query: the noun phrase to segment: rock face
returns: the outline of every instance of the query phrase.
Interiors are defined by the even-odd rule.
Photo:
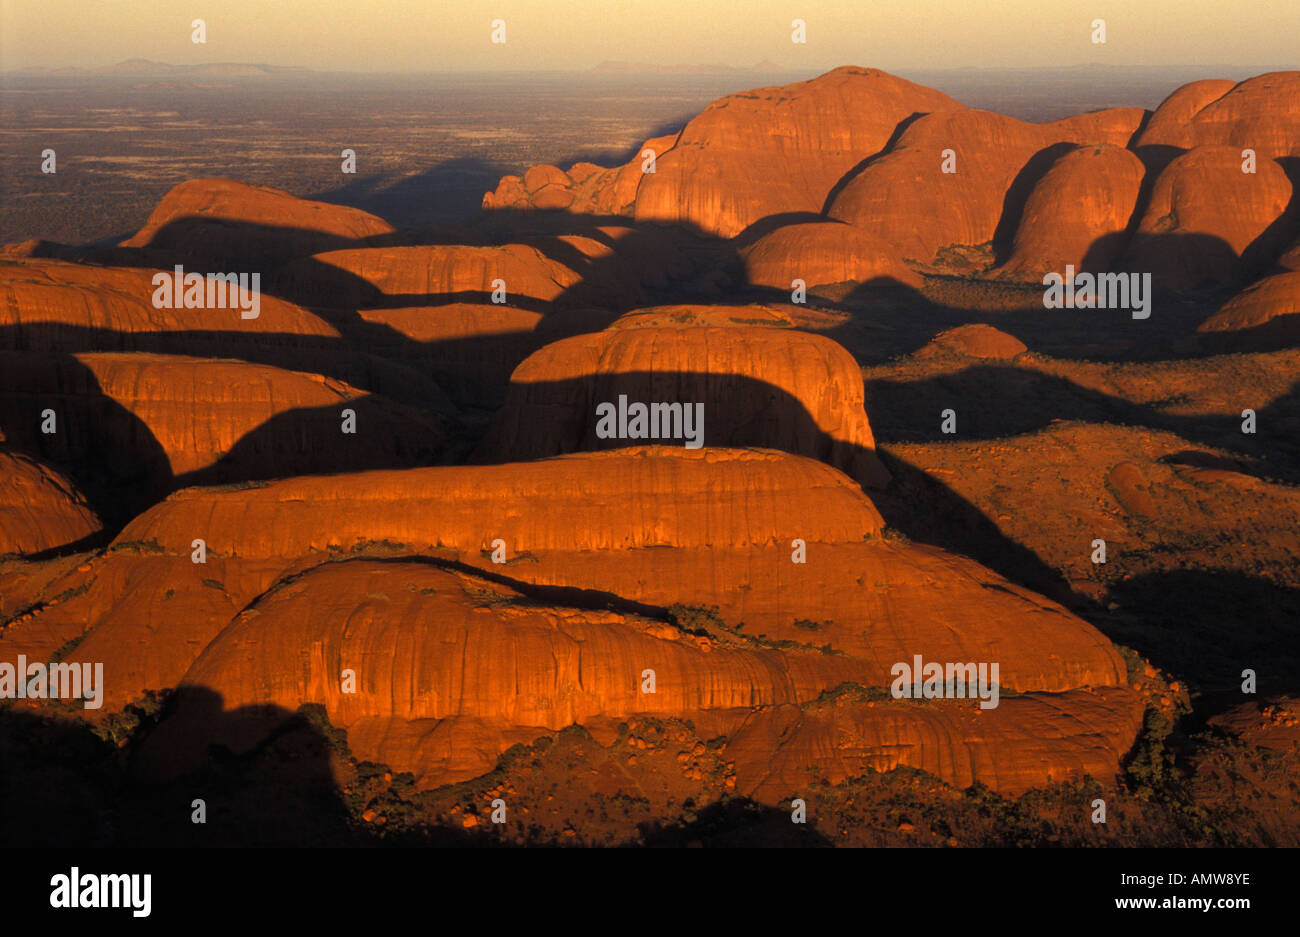
[[[1237,343],[1237,347],[1274,347],[1300,341],[1300,271],[1276,275],[1259,281],[1225,303],[1220,310],[1200,325],[1197,331],[1208,336],[1229,333],[1223,336]]]
[[[1126,690],[1015,698],[1000,712],[957,702],[843,706],[805,706],[855,673],[852,658],[694,636],[660,623],[615,613],[525,602],[518,592],[470,575],[420,565],[356,561],[323,565],[287,583],[236,617],[206,649],[184,677],[179,712],[152,740],[155,771],[183,770],[210,743],[246,752],[285,717],[307,701],[323,705],[332,724],[347,730],[354,755],[412,771],[425,788],[471,778],[490,770],[505,747],[576,723],[648,715],[706,714],[737,733],[727,746],[743,792],[771,802],[806,783],[810,754],[831,752],[833,780],[906,763],[965,786],[978,779],[1000,790],[1020,791],[1043,779],[1112,774],[1138,725],[1141,704]],[[338,676],[349,669],[357,675],[356,692],[346,692]],[[656,692],[641,692],[647,668],[655,673]],[[459,732],[469,744],[448,746],[444,739]]]
[[[597,409],[604,402],[681,404],[671,429],[682,442],[665,440],[665,445],[687,445],[684,422],[703,405],[703,421],[693,446],[756,446],[779,449],[823,460],[865,484],[884,485],[889,476],[874,454],[874,442],[863,406],[861,373],[849,352],[827,338],[791,329],[738,326],[732,328],[667,326],[611,330],[572,337],[546,346],[525,360],[513,374],[507,403],[478,457],[487,462],[520,461],[571,452],[639,445],[633,424],[624,438],[601,438]],[[655,425],[644,432],[669,434],[669,430]]]
[[[815,332],[829,329],[842,324],[843,320],[825,311],[794,303],[751,303],[742,305],[729,305],[671,304],[632,310],[620,316],[608,325],[608,329],[713,327],[717,328],[756,327],[787,329],[802,329]]]
[[[1278,266],[1284,270],[1296,271],[1300,271],[1300,239],[1297,239],[1291,246],[1278,260]]]
[[[101,526],[95,513],[71,481],[50,467],[22,453],[0,448],[0,556],[33,554],[75,543],[98,532]]]
[[[761,238],[743,252],[747,277],[750,283],[790,291],[796,279],[802,280],[807,288],[847,282],[901,284],[919,288],[922,279],[903,263],[890,244],[862,229],[840,223],[807,223],[778,228]]]
[[[1266,266],[1279,252],[1289,231],[1279,222],[1291,199],[1293,189],[1284,171],[1273,161],[1259,161],[1255,174],[1242,172],[1242,160],[1238,147],[1203,145],[1173,160],[1159,175],[1133,241],[1129,258],[1130,269],[1152,272],[1156,280],[1178,289],[1238,282],[1253,270]]]
[[[120,349],[136,348],[146,334],[178,332],[219,333],[232,342],[243,342],[250,333],[260,342],[275,341],[274,334],[336,339],[339,333],[333,326],[300,307],[265,293],[260,296],[258,317],[245,320],[239,308],[155,308],[152,300],[156,289],[151,278],[162,271],[140,268],[119,268],[83,265],[55,260],[40,259],[0,264],[0,346],[22,350],[84,350],[87,339],[102,336],[102,342]]]
[[[971,561],[932,548],[886,541],[878,512],[846,476],[818,462],[772,451],[648,448],[496,466],[452,467],[299,478],[236,489],[185,489],[128,525],[105,556],[50,587],[73,596],[0,631],[0,652],[38,657],[73,644],[117,674],[108,699],[122,705],[149,688],[172,686],[233,613],[281,580],[335,557],[372,553],[458,562],[537,590],[548,600],[595,594],[660,609],[676,604],[718,609],[717,633],[836,650],[851,658],[853,680],[869,686],[888,686],[894,665],[921,653],[926,661],[997,661],[1005,690],[1057,693],[1086,686],[1126,686],[1126,668],[1112,645],[1093,628],[1055,604],[1007,582]],[[170,593],[182,593],[195,613],[177,621]],[[206,541],[207,564],[191,563],[194,538]],[[143,643],[156,648],[136,660]],[[504,564],[492,561],[504,549]]]
[[[926,345],[916,351],[915,356],[922,359],[950,356],[1003,360],[1010,360],[1028,350],[1026,346],[1016,338],[989,325],[980,323],[960,326],[940,333]]]
[[[531,244],[510,244],[495,246],[435,245],[331,251],[288,265],[278,279],[285,288],[326,304],[347,307],[403,306],[410,307],[434,306],[451,302],[489,304],[494,294],[505,298],[504,304],[539,310],[558,300],[567,305],[634,303],[636,287],[610,249],[588,238],[557,238],[553,250],[565,256],[566,264],[554,259]],[[609,292],[612,284],[619,284],[628,295]]]
[[[635,215],[638,221],[668,221],[687,224],[722,237],[732,237],[762,218],[789,213],[819,213],[831,189],[852,167],[883,149],[900,123],[917,113],[946,111],[962,107],[945,95],[876,70],[842,67],[810,81],[741,93],[720,99],[685,126],[672,149],[658,157],[655,174],[646,174],[637,193]]]
[[[828,208],[829,217],[864,228],[892,243],[905,260],[931,261],[942,248],[954,245],[979,245],[993,241],[1007,202],[1022,204],[1039,176],[1070,148],[1068,144],[1125,146],[1144,115],[1140,109],[1121,109],[1081,115],[1047,124],[1030,124],[990,112],[962,109],[930,114],[913,121],[885,154],[871,162],[842,186]],[[954,171],[944,172],[945,157]]]
[[[1011,796],[1043,784],[1045,778],[1057,782],[1113,776],[1141,724],[1142,703],[1131,691],[1108,688],[1047,695],[1031,694],[1002,701],[997,710],[987,711],[950,701],[897,705],[843,699],[810,706],[779,705],[754,712],[728,742],[727,755],[735,759],[738,790],[764,803],[784,800],[822,778],[834,784],[871,770],[886,771],[902,766],[926,771],[959,788],[978,782]]]
[[[355,245],[369,237],[390,234],[395,230],[383,220],[358,209],[301,199],[271,187],[248,185],[227,179],[196,179],[179,184],[164,197],[141,230],[121,244],[125,247],[151,248],[202,261],[237,265],[260,270],[288,259]]]
[[[1168,146],[1186,150],[1203,146],[1221,145],[1235,148],[1239,162],[1242,148],[1253,148],[1260,162],[1300,154],[1300,70],[1262,74],[1236,84],[1221,80],[1198,81],[1184,86],[1169,96],[1154,113],[1137,141],[1137,146]]]
[[[485,210],[564,210],[577,214],[610,215],[631,215],[648,156],[640,155],[652,150],[655,158],[671,149],[676,140],[676,134],[647,140],[637,151],[638,156],[622,167],[605,168],[582,162],[575,164],[567,173],[556,167],[544,165],[531,167],[523,177],[506,176],[501,179],[496,190],[485,194],[482,205]]]
[[[483,777],[511,747],[554,736],[554,766],[580,749],[597,787],[657,805],[686,797],[645,782],[657,758],[707,798],[724,789],[771,805],[868,772],[913,767],[956,787],[981,783],[1010,796],[1057,781],[1114,778],[1151,711],[1171,716],[1272,652],[1285,666],[1296,587],[1300,492],[1293,484],[1300,413],[1300,266],[1293,168],[1300,157],[1300,71],[1181,87],[1153,114],[1119,108],[1036,125],[978,110],[880,72],[846,67],[807,82],[727,96],[623,166],[538,166],[502,179],[474,223],[397,233],[375,216],[221,179],[174,188],[138,235],[114,247],[30,241],[0,249],[0,660],[100,661],[108,677],[102,711],[4,702],[0,762],[10,754],[9,718],[111,720],[147,692],[181,688],[138,751],[145,772],[168,778],[201,764],[213,743],[250,754],[305,706],[345,732],[353,756],[413,774],[422,789]],[[1065,268],[1156,273],[1161,286],[1188,292],[1152,320],[1039,314],[1037,284]],[[155,308],[153,276],[185,266],[264,272],[261,310]],[[899,666],[995,667],[999,704],[893,696]],[[1260,746],[1295,744],[1294,700],[1277,697],[1264,708],[1238,707],[1213,722]],[[1196,741],[1236,785],[1237,754]],[[935,415],[962,406],[958,439],[940,433]],[[1107,634],[1028,584],[1090,611]],[[1243,407],[1258,408],[1259,435],[1238,432]],[[820,302],[785,302],[799,279]],[[1094,537],[1124,562],[1093,563]],[[358,769],[332,748],[335,781]],[[1250,628],[1212,620],[1228,604]],[[1133,635],[1137,655],[1107,635]]]
[[[115,475],[154,490],[168,491],[174,477],[216,483],[282,476],[329,469],[337,471],[375,465],[419,465],[435,461],[450,429],[445,419],[418,412],[328,378],[244,362],[134,353],[91,353],[68,356],[0,355],[8,365],[0,379],[0,422],[10,439],[59,462],[80,463],[93,459],[102,474]],[[41,433],[39,415],[48,404],[60,422],[56,434]],[[344,408],[356,414],[356,433],[343,434]]]
[[[791,653],[699,639],[658,622],[612,613],[527,603],[519,592],[477,577],[421,565],[355,561],[319,566],[236,617],[187,672],[184,683],[218,691],[226,708],[270,703],[292,711],[305,701],[322,702],[335,725],[347,728],[366,718],[421,723],[460,718],[498,725],[501,732],[533,730],[533,737],[596,717],[738,708],[815,697],[853,673],[852,661],[810,651]],[[398,762],[445,783],[489,771],[498,752],[469,749],[470,765],[418,764],[411,751]],[[358,676],[357,693],[344,693],[335,675],[350,667]],[[640,692],[645,668],[656,671],[656,693]],[[180,723],[177,730],[202,737],[202,728]]]
[[[1048,271],[1063,275],[1067,264],[1079,271],[1105,271],[1125,247],[1125,233],[1136,207],[1144,175],[1143,163],[1131,152],[1113,144],[1073,148],[1057,159],[1031,190],[1017,225],[1009,259],[998,272],[1005,276],[1039,283]]]
[[[575,285],[581,279],[573,272],[552,261],[535,248],[519,244],[494,247],[455,245],[436,245],[333,251],[312,258],[313,268],[323,265],[343,273],[354,283],[352,296],[339,296],[331,283],[329,288],[337,301],[368,305],[380,298],[404,297],[407,305],[426,305],[418,300],[486,302],[496,287],[493,281],[504,280],[507,301],[522,299],[551,302],[567,287]],[[285,271],[285,281],[293,279],[299,267]],[[316,279],[312,268],[301,272],[309,279]]]
[[[1294,697],[1281,696],[1267,698],[1259,703],[1242,703],[1211,719],[1210,724],[1231,732],[1248,744],[1285,751],[1293,750],[1300,745],[1300,705]]]
[[[900,123],[916,114],[962,107],[946,95],[873,69],[844,67],[809,81],[734,94],[717,100],[676,135],[648,140],[626,166],[608,170],[579,162],[566,174],[553,167],[536,167],[523,177],[507,176],[484,199],[484,208],[551,207],[577,212],[634,215],[638,222],[661,221],[682,224],[716,236],[732,237],[762,218],[787,213],[819,213],[833,185],[858,163],[883,149]],[[654,151],[654,172],[649,172],[646,151]]]

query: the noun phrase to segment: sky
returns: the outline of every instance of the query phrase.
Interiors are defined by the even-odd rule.
[[[769,0],[40,0],[0,0],[0,71],[29,67],[102,66],[137,57],[171,63],[246,62],[303,66],[326,71],[451,71],[582,70],[609,59],[664,65],[719,64],[746,67],[765,59],[788,69],[824,69],[849,64],[898,70],[1078,65],[1231,65],[1255,68],[1300,67],[1300,0]],[[205,19],[206,44],[191,42],[191,21]],[[492,20],[506,20],[505,44],[491,43]],[[806,44],[791,42],[792,20],[806,21]],[[1092,43],[1093,19],[1106,20],[1106,44]]]

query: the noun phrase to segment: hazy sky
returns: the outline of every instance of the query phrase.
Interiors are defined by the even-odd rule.
[[[321,70],[374,71],[584,69],[607,59],[668,64],[752,65],[765,58],[789,68],[826,68],[849,63],[890,69],[1062,65],[1097,62],[1123,65],[1221,64],[1257,67],[1300,66],[1300,0],[785,0],[283,0],[0,0],[0,70],[30,66],[105,65],[133,57],[176,63],[232,61],[306,66]],[[507,21],[505,45],[489,42],[490,23],[497,18]],[[207,44],[191,43],[191,20],[206,19]],[[807,44],[791,43],[791,20],[807,22]],[[1091,43],[1091,22],[1106,19],[1107,44]]]

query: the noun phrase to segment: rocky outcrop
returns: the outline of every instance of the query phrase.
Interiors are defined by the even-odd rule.
[[[326,469],[340,471],[374,465],[418,465],[436,461],[451,427],[446,419],[411,409],[322,376],[237,361],[135,353],[92,353],[67,356],[0,354],[8,366],[0,379],[0,422],[12,440],[64,462],[93,462],[102,473],[169,488],[172,479],[186,476],[214,483],[293,475]],[[56,413],[58,432],[43,434],[39,415],[47,406]],[[343,433],[343,409],[355,412],[355,433]]]
[[[637,297],[635,282],[609,247],[589,238],[570,236],[554,239],[547,254],[530,244],[507,244],[499,246],[431,245],[334,251],[290,263],[276,280],[287,291],[325,305],[348,308],[434,306],[452,302],[509,305],[542,310],[550,304],[608,306],[622,302],[633,306]],[[552,256],[564,256],[563,263]]]
[[[1290,246],[1290,247],[1278,260],[1278,265],[1282,270],[1296,271],[1300,271],[1300,238]]]
[[[246,752],[306,702],[323,706],[331,724],[346,730],[354,756],[412,772],[425,788],[483,775],[510,744],[549,734],[568,725],[640,715],[682,717],[706,713],[712,724],[731,727],[722,755],[735,761],[739,789],[769,803],[822,776],[837,780],[908,764],[964,787],[978,780],[998,790],[1018,792],[1045,780],[1115,775],[1118,759],[1137,731],[1141,707],[1133,693],[1119,689],[1009,699],[999,709],[981,709],[971,701],[838,705],[817,700],[856,674],[853,658],[807,650],[767,648],[741,638],[704,637],[636,616],[527,601],[516,591],[474,576],[421,565],[357,561],[327,564],[286,582],[237,616],[184,675],[177,714],[152,737],[145,759],[153,771],[165,774],[185,769],[211,743]],[[655,692],[644,692],[647,669],[654,672]],[[811,770],[812,753],[831,761]],[[444,742],[451,733],[462,742],[453,748]]]
[[[1007,261],[997,270],[998,275],[1040,283],[1044,275],[1052,271],[1064,276],[1067,264],[1077,271],[1105,271],[1124,250],[1127,230],[1136,207],[1145,171],[1142,162],[1132,152],[1111,144],[1073,148],[1057,159],[1031,190],[1019,219]]]
[[[651,152],[655,159],[672,148],[677,138],[673,135],[649,139],[638,149],[633,160],[622,166],[607,168],[584,162],[577,163],[566,172],[554,166],[542,165],[531,167],[522,177],[511,175],[503,177],[494,191],[483,195],[484,210],[563,210],[577,214],[632,216],[637,193]]]
[[[1235,148],[1239,162],[1242,148],[1252,148],[1260,162],[1300,154],[1300,70],[1262,74],[1236,84],[1225,80],[1197,81],[1184,86],[1169,96],[1153,114],[1137,141],[1137,146],[1168,146],[1186,150],[1203,146],[1229,146]]]
[[[1300,749],[1300,705],[1294,697],[1286,696],[1267,697],[1258,703],[1250,702],[1237,705],[1209,720],[1210,724],[1233,734],[1249,745],[1279,750],[1285,752]]]
[[[843,176],[863,160],[883,150],[899,125],[913,115],[961,108],[952,98],[877,70],[845,67],[806,82],[745,92],[721,98],[685,126],[672,149],[658,157],[655,174],[646,174],[637,192],[635,214],[638,221],[668,221],[685,224],[722,237],[732,237],[761,219],[784,214],[820,212],[830,191]]]
[[[1054,694],[1030,694],[1001,701],[997,709],[982,711],[969,702],[945,701],[909,703],[861,701],[851,693],[815,706],[778,705],[754,712],[728,742],[724,754],[734,760],[738,790],[766,804],[786,800],[822,780],[836,784],[870,770],[887,771],[903,766],[925,771],[960,789],[978,782],[1010,797],[1046,783],[1114,778],[1142,723],[1142,700],[1129,689],[1109,688]]]
[[[870,230],[894,245],[904,259],[929,263],[942,248],[958,245],[982,245],[993,241],[1007,205],[1022,205],[1038,179],[1071,145],[1126,145],[1144,115],[1140,109],[1116,109],[1071,117],[1048,124],[1031,124],[986,111],[962,109],[930,114],[913,121],[886,153],[871,162],[839,189],[828,209],[829,217]]]
[[[1125,685],[1125,666],[1104,636],[1054,603],[1012,585],[980,565],[933,548],[883,540],[881,516],[848,477],[817,462],[771,451],[647,448],[496,466],[435,468],[294,479],[233,490],[186,489],[129,524],[100,565],[71,575],[59,588],[77,595],[5,630],[0,646],[36,655],[96,634],[109,655],[117,627],[169,632],[169,578],[209,586],[214,594],[197,593],[217,606],[241,608],[282,578],[336,556],[374,553],[455,561],[560,595],[604,595],[660,609],[675,605],[717,608],[718,628],[757,638],[838,650],[855,658],[859,682],[884,686],[894,664],[922,653],[928,661],[1000,661],[1002,686],[1015,690],[1056,692],[1082,686]],[[220,627],[215,614],[187,622],[178,634]],[[206,569],[189,567],[195,537],[206,542]],[[123,683],[115,690],[132,698],[145,688]],[[130,580],[129,617],[117,613]],[[169,666],[173,683],[188,662],[178,659]],[[175,641],[198,654],[191,639]]]
[[[1208,340],[1226,339],[1234,348],[1268,348],[1300,342],[1300,271],[1280,274],[1260,280],[1229,300],[1212,316],[1200,325],[1197,331]]]
[[[554,167],[535,167],[522,178],[508,175],[484,199],[484,208],[563,208],[572,212],[633,215],[640,222],[672,222],[722,237],[734,236],[761,219],[788,213],[818,213],[835,183],[855,165],[883,149],[901,123],[916,114],[962,107],[946,95],[873,69],[843,67],[809,81],[729,95],[713,103],[678,134],[647,140],[628,164],[610,170],[579,162],[565,174]],[[653,172],[645,152],[654,151]]]
[[[1174,288],[1183,289],[1240,282],[1257,269],[1265,267],[1277,256],[1291,231],[1282,218],[1292,197],[1292,186],[1285,173],[1275,162],[1260,160],[1254,173],[1243,172],[1239,148],[1224,146],[1202,146],[1175,158],[1157,177],[1148,204],[1135,233],[1128,258],[1128,268],[1152,273],[1158,282]]]
[[[195,179],[181,183],[168,192],[139,231],[121,245],[163,251],[200,262],[241,266],[248,270],[262,270],[289,259],[357,245],[368,238],[393,233],[394,229],[380,218],[354,208],[298,198],[271,187],[249,185],[228,179]]]
[[[96,514],[72,482],[57,471],[26,454],[0,448],[0,556],[33,554],[73,544],[98,532],[102,527]]]
[[[1028,350],[1025,344],[1015,337],[987,324],[977,323],[956,327],[939,333],[928,343],[915,352],[915,357],[921,359],[946,357],[950,356],[982,359],[1009,360]]]
[[[123,350],[135,347],[144,334],[175,332],[200,333],[186,337],[197,340],[214,331],[230,342],[252,341],[247,337],[254,334],[261,343],[283,336],[335,338],[339,333],[334,327],[301,307],[264,293],[260,295],[258,316],[244,319],[239,308],[155,308],[153,277],[160,273],[172,275],[173,271],[84,265],[57,260],[39,259],[0,264],[0,333],[5,347],[23,350],[83,350],[89,337],[102,336],[102,342]]]
[[[630,431],[622,438],[601,438],[596,408],[603,403],[635,402],[681,404],[670,428],[646,425],[644,432],[669,436],[666,445],[755,446],[778,449],[823,460],[863,483],[882,486],[889,476],[874,454],[874,442],[863,406],[860,370],[848,351],[827,338],[792,329],[741,326],[731,327],[623,328],[576,336],[548,345],[525,360],[514,373],[506,406],[478,455],[483,462],[520,461],[565,453],[640,444]],[[686,440],[686,423],[703,405],[698,439]]]
[[[265,597],[233,620],[190,668],[181,684],[216,691],[225,709],[271,705],[293,712],[305,701],[323,704],[332,724],[346,729],[365,718],[412,722],[468,718],[505,732],[532,729],[535,737],[600,716],[663,715],[758,706],[780,701],[809,699],[842,682],[855,670],[852,660],[812,651],[780,651],[695,637],[662,623],[607,611],[590,611],[531,602],[514,590],[477,577],[422,565],[360,562],[324,564]],[[448,783],[485,773],[499,754],[480,742],[465,753],[469,764],[436,766],[420,762],[413,751],[384,753],[399,770],[415,770],[428,783]],[[212,737],[212,727],[201,724],[204,713],[183,710],[168,734],[185,736],[187,748],[204,741],[247,747],[248,738]],[[346,669],[356,674],[355,692],[347,692],[340,677]],[[655,672],[655,693],[641,691],[647,668]],[[360,750],[357,757],[372,758],[379,753]]]
[[[791,225],[779,228],[761,238],[742,252],[749,283],[790,291],[796,280],[801,280],[807,288],[840,283],[903,285],[920,288],[921,278],[903,263],[889,243],[860,228],[840,223],[825,222]]]

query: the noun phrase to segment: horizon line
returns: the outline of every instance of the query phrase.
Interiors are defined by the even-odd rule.
[[[1251,69],[1261,73],[1300,70],[1300,66],[1263,65],[1231,62],[1146,64],[1080,62],[1072,64],[1024,65],[891,66],[887,67],[846,63],[831,66],[811,65],[788,66],[771,63],[773,67],[737,66],[718,63],[650,63],[608,59],[588,67],[471,67],[435,69],[354,69],[336,68],[322,69],[304,65],[283,65],[267,62],[222,60],[199,62],[176,63],[149,59],[126,59],[110,65],[94,66],[67,65],[29,66],[0,70],[0,75],[19,76],[71,77],[48,74],[55,71],[76,72],[79,77],[114,77],[110,70],[132,62],[181,69],[227,66],[276,69],[298,74],[329,75],[381,75],[532,74],[661,74],[660,70],[673,70],[669,74],[769,74],[815,72],[821,74],[847,67],[870,69],[891,73],[1012,72],[1045,72],[1088,69],[1092,70]],[[606,71],[601,68],[610,65],[628,67],[622,71]]]

